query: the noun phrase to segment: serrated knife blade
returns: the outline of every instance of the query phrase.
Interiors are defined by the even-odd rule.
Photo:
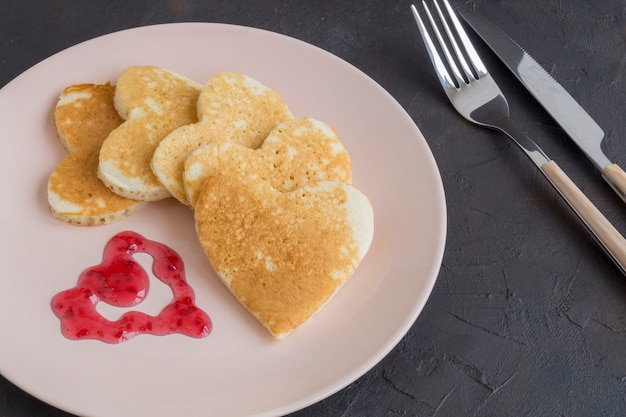
[[[626,174],[619,165],[611,162],[601,149],[601,143],[604,137],[604,132],[600,127],[570,94],[531,56],[516,42],[503,31],[485,18],[467,9],[458,9],[459,14],[493,51],[578,146],[600,171],[604,179],[625,203],[626,201]]]

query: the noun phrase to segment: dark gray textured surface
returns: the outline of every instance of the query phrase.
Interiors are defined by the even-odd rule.
[[[247,1],[122,1],[12,0],[0,2],[0,86],[43,59],[71,45],[112,31],[155,23],[187,21],[224,22],[262,28],[288,35],[324,48],[360,68],[390,92],[408,112],[425,135],[442,173],[448,208],[448,240],[439,279],[423,312],[400,344],[374,368],[347,388],[319,403],[293,414],[297,417],[344,416],[626,416],[626,282],[526,158],[499,135],[470,125],[456,115],[437,84],[409,11],[410,1]],[[609,157],[626,168],[626,2],[622,0],[478,0],[452,2],[455,6],[473,8],[507,30],[585,107],[607,133],[604,146]],[[578,150],[483,45],[479,45],[487,63],[509,99],[514,120],[521,130],[537,140],[622,233],[626,233],[626,206],[612,192]],[[41,403],[0,377],[0,416],[21,417],[31,416],[70,417],[67,413]]]

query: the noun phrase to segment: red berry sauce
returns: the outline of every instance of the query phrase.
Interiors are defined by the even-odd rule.
[[[207,314],[195,305],[195,294],[186,281],[183,262],[180,256],[172,249],[160,243],[148,240],[134,232],[126,231],[116,235],[106,244],[102,263],[87,269],[81,273],[77,286],[59,293],[53,297],[51,304],[54,313],[61,321],[62,334],[69,339],[96,339],[108,343],[120,343],[140,334],[164,335],[178,333],[197,338],[205,337],[211,332],[212,324]],[[155,276],[170,287],[173,293],[173,301],[164,308],[157,317],[137,311],[126,312],[116,321],[110,321],[96,311],[96,304],[101,301],[117,307],[129,307],[139,304],[147,296],[149,288],[149,276],[142,266],[133,259],[133,253],[142,252],[153,257],[152,271]]]

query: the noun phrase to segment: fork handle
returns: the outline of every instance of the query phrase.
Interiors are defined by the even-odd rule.
[[[626,240],[602,214],[586,196],[554,161],[551,160],[540,166],[541,170],[555,188],[567,202],[619,268],[626,274]]]
[[[613,164],[608,165],[604,168],[603,175],[605,179],[614,190],[622,199],[626,203],[626,174],[621,167],[617,164],[613,163]]]

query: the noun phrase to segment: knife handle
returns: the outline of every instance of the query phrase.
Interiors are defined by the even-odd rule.
[[[607,165],[604,169],[603,176],[608,183],[621,198],[626,203],[626,174],[618,164],[612,163],[614,164]]]
[[[626,241],[624,238],[585,195],[562,170],[554,161],[551,160],[541,166],[541,170],[586,226],[607,253],[621,270],[626,275]]]

